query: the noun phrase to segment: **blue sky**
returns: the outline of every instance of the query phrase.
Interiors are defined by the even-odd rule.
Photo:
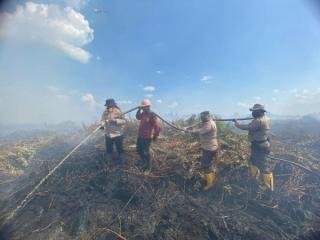
[[[65,120],[84,122],[97,120],[103,110],[103,103],[106,98],[114,97],[124,110],[135,106],[146,96],[151,98],[154,110],[166,116],[185,116],[207,110],[222,116],[247,115],[249,106],[257,102],[265,104],[268,110],[274,114],[289,115],[304,114],[320,111],[320,13],[310,1],[294,0],[243,1],[233,0],[225,1],[203,0],[141,0],[137,1],[123,0],[61,0],[57,1],[13,1],[10,6],[2,10],[0,61],[0,111],[6,113],[1,121],[23,123],[38,122],[57,122]]]

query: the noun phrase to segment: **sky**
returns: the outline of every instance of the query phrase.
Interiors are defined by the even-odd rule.
[[[104,108],[104,101],[108,98],[114,98],[123,110],[135,107],[145,98],[151,99],[154,111],[168,118],[183,117],[206,110],[220,116],[246,116],[254,103],[264,104],[270,113],[278,115],[302,115],[320,111],[320,14],[319,5],[307,0],[272,0],[264,1],[248,0],[244,1],[192,0],[59,0],[31,1],[13,0],[1,8],[0,19],[0,108],[1,114],[0,123],[55,123],[68,120],[79,122],[92,122],[98,120]]]

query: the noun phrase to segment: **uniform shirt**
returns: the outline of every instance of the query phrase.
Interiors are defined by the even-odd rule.
[[[236,124],[235,126],[239,128],[240,129],[249,131],[248,132],[248,137],[250,142],[262,142],[267,140],[268,138],[268,134],[271,128],[271,119],[266,116],[262,116],[264,117],[256,118],[250,122],[252,123],[246,124]]]
[[[217,129],[216,124],[211,118],[209,121],[201,123],[200,127],[191,132],[198,133],[200,137],[200,144],[202,149],[212,151],[216,151],[218,148],[217,133]]]
[[[123,115],[122,114],[121,110],[117,108],[113,108],[113,110],[114,111],[110,112],[106,109],[103,113],[101,119],[101,124],[103,127],[104,125],[106,137],[107,136],[111,138],[121,136],[123,135],[124,126],[126,122],[126,121]],[[116,122],[108,122],[108,120],[113,120]]]
[[[160,123],[159,119],[151,112],[149,113],[145,112],[141,112],[139,109],[136,114],[136,119],[141,121],[140,122],[138,133],[138,136],[144,139],[152,139],[152,137],[158,137],[160,133],[161,130]]]

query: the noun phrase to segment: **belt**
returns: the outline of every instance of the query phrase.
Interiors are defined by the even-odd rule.
[[[269,139],[265,139],[267,140],[255,141],[250,142],[253,144],[260,144],[265,142],[269,142]]]

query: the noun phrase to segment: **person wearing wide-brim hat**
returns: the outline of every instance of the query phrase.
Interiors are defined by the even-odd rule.
[[[123,148],[123,136],[124,126],[126,122],[125,118],[120,109],[117,105],[114,99],[110,98],[111,99],[107,99],[105,104],[106,108],[102,115],[101,120],[101,125],[103,129],[104,127],[105,133],[106,156],[106,162],[110,164],[112,161],[113,147],[115,144],[118,155],[116,163],[121,165],[123,160],[122,157],[124,151]]]
[[[250,168],[251,176],[256,179],[260,182],[259,188],[264,191],[272,192],[274,189],[273,169],[273,165],[267,157],[270,152],[270,144],[269,133],[271,129],[271,120],[265,115],[266,111],[264,106],[260,104],[255,104],[250,110],[254,119],[248,124],[240,124],[238,121],[234,120],[236,127],[243,130],[247,130],[248,132],[249,141],[251,142],[251,154],[249,162],[250,162]]]

